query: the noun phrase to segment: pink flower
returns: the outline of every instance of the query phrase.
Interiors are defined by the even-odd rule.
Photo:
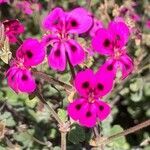
[[[119,14],[120,17],[124,17],[127,16],[133,20],[131,21],[138,22],[141,20],[141,16],[137,14],[137,13],[134,8],[135,7],[138,5],[135,3],[131,3],[131,7],[121,7]]]
[[[93,28],[91,28],[89,33],[91,37],[94,37],[96,33],[98,30],[98,29],[103,28],[103,23],[100,21],[96,19],[94,19],[94,23],[92,27]]]
[[[36,87],[36,85],[34,77],[32,75],[30,70],[32,66],[35,66],[42,62],[45,56],[45,53],[44,48],[36,39],[28,38],[30,39],[26,39],[17,51],[16,58],[16,59],[12,61],[11,65],[6,74],[8,84],[16,93],[21,92],[25,92],[30,93],[34,91]]]
[[[5,3],[9,3],[9,0],[0,0],[0,5]]]
[[[82,62],[84,62],[83,61],[85,57],[85,53],[83,49],[76,41],[72,39],[75,33],[76,34],[80,34],[85,32],[88,31],[92,24],[92,18],[88,12],[83,8],[77,8],[69,12],[64,12],[64,10],[60,8],[57,7],[49,13],[47,17],[45,18],[43,22],[43,26],[46,30],[50,30],[52,35],[48,35],[43,38],[43,42],[46,46],[50,44],[52,44],[52,48],[48,57],[49,66],[56,70],[60,70],[61,71],[65,70],[66,66],[66,59],[68,56],[70,63],[74,66]]]
[[[7,72],[6,77],[7,75],[7,80],[8,84],[16,93],[21,92],[25,92],[30,93],[34,91],[36,87],[35,79],[34,78],[31,74],[31,72],[27,69],[22,67],[22,68],[18,66],[14,66],[16,65],[12,66],[11,66]]]
[[[16,53],[16,56],[17,58],[22,60],[23,61],[23,65],[26,67],[28,67],[35,66],[39,64],[44,60],[45,56],[45,50],[41,43],[37,40],[32,38],[27,38],[29,39],[26,39],[23,43],[18,49]]]
[[[41,8],[42,7],[40,3],[36,3],[35,1],[30,1],[24,0],[26,1],[19,1],[16,3],[16,7],[21,10],[24,14],[30,15],[34,13],[32,12],[38,12]]]
[[[81,96],[81,98],[78,98],[68,105],[67,110],[70,117],[75,120],[78,120],[81,125],[88,127],[93,127],[96,123],[96,121],[103,121],[110,113],[110,107],[107,103],[98,98],[101,97],[105,95],[112,89],[113,83],[113,76],[108,75],[110,74],[104,74],[106,73],[102,70],[95,74],[93,72],[91,69],[87,69],[87,70],[79,72],[76,76],[74,83],[76,89]]]
[[[20,21],[16,19],[14,20],[7,20],[3,22],[5,29],[5,33],[8,38],[10,43],[14,43],[17,42],[17,39],[20,34],[24,32],[24,25],[19,22]]]
[[[150,19],[146,21],[146,26],[149,30],[150,29]]]
[[[31,15],[33,13],[33,9],[32,11],[30,4],[31,6],[30,2],[26,1],[19,1],[21,2],[17,2],[16,7],[22,11],[24,13],[28,15]]]
[[[101,67],[106,71],[104,72],[108,72],[114,74],[114,78],[115,76],[118,68],[122,70],[122,78],[125,78],[132,72],[133,68],[133,62],[132,60],[127,53],[127,51],[125,45],[126,45],[130,34],[129,29],[126,24],[122,22],[118,22],[112,21],[109,25],[108,29],[99,29],[96,34],[92,41],[92,45],[95,50],[99,53],[110,57],[109,58],[104,64],[105,65]]]

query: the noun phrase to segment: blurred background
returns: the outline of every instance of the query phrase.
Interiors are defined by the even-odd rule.
[[[133,73],[126,79],[122,82],[117,78],[113,92],[104,98],[112,105],[112,112],[109,118],[99,125],[99,129],[102,136],[108,136],[122,131],[138,124],[150,118],[150,76],[149,72],[150,58],[150,0],[124,0],[126,1],[120,0],[31,0],[29,8],[32,10],[32,14],[27,14],[23,7],[21,8],[17,7],[18,0],[14,1],[13,0],[7,3],[0,4],[0,22],[9,19],[19,19],[25,26],[25,32],[21,37],[22,40],[28,37],[34,37],[41,39],[44,33],[41,27],[42,18],[52,9],[57,6],[63,7],[67,11],[79,6],[83,6],[93,13],[93,16],[102,21],[106,27],[109,21],[117,17],[122,17],[131,28],[133,32],[127,46],[130,54],[134,61],[135,67]],[[9,67],[9,65],[0,60],[0,150],[27,150],[46,150],[50,149],[55,150],[60,150],[60,133],[59,133],[56,121],[50,117],[49,110],[34,95],[17,94],[7,86],[7,84],[4,73]],[[125,137],[122,137],[105,146],[103,150],[150,150],[150,128],[145,128],[141,130]],[[68,99],[71,98],[75,91],[67,92],[61,87],[51,84],[44,83],[42,80],[42,93],[47,102],[52,105],[58,114],[64,121],[68,120],[67,114],[65,109],[68,103]],[[93,135],[92,129],[82,127],[74,123],[67,137],[67,150],[85,150],[94,149],[89,142]],[[46,62],[38,66],[37,69],[46,73],[53,77],[69,84],[71,77],[69,67],[63,72],[55,72],[49,68]],[[96,54],[93,56],[89,55],[88,60],[74,69],[78,70],[85,67],[85,66],[93,68],[95,70],[104,62],[106,58]],[[77,38],[77,39],[85,49],[90,49],[90,38],[88,34],[84,34]],[[14,58],[18,45],[10,45],[10,50]]]

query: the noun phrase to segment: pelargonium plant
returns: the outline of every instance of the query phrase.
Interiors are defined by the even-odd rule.
[[[78,128],[92,131],[89,141],[89,145],[98,147],[99,150],[106,146],[110,139],[102,135],[104,126],[102,124],[113,118],[113,108],[116,102],[112,101],[111,95],[121,91],[122,87],[118,89],[118,81],[123,86],[130,78],[136,74],[141,57],[136,61],[133,55],[130,51],[130,42],[134,41],[136,45],[141,39],[132,31],[136,31],[136,23],[140,21],[140,17],[134,10],[135,5],[131,7],[124,6],[118,9],[119,13],[115,13],[110,17],[106,7],[113,7],[105,2],[99,9],[104,11],[104,16],[100,17],[92,12],[90,9],[81,6],[67,9],[56,6],[50,9],[49,6],[53,4],[46,2],[47,6],[44,3],[37,0],[26,1],[10,1],[4,0],[0,2],[0,7],[4,7],[8,6],[12,9],[17,8],[19,10],[13,10],[18,14],[10,19],[9,17],[1,20],[0,29],[0,59],[4,56],[8,59],[8,64],[3,64],[1,68],[4,79],[6,79],[8,87],[16,93],[14,94],[26,94],[31,99],[37,97],[39,102],[35,108],[36,111],[39,106],[42,115],[43,104],[47,107],[54,119],[58,122],[58,127],[50,118],[49,123],[58,128],[61,133],[61,149],[66,150],[66,136],[69,131],[69,138],[75,124]],[[44,91],[46,85],[57,91],[59,94],[54,94],[50,96],[55,98],[59,95],[61,98],[55,101],[55,106],[47,100]],[[31,25],[30,30],[34,25],[36,31],[32,33],[29,32],[28,24],[31,20],[36,18],[40,19],[36,23]],[[48,147],[52,146],[47,139],[46,144],[41,142],[34,137],[35,141]],[[65,119],[58,113],[58,108],[65,112]],[[150,125],[150,121],[143,126],[138,127],[135,131],[139,129]],[[134,22],[134,27],[127,21],[127,17]],[[41,13],[45,8],[49,8],[49,13]],[[67,79],[63,80],[62,79],[67,72]],[[7,58],[8,53],[12,54],[11,60],[8,56]],[[87,0],[88,8],[91,2]],[[147,29],[150,22],[147,21]],[[122,74],[118,80],[118,74]],[[126,132],[122,134],[121,135],[126,135]],[[20,18],[16,17],[20,15]]]

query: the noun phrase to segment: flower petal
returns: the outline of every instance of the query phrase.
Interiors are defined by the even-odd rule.
[[[100,121],[102,121],[107,118],[110,113],[111,109],[109,105],[105,102],[97,100],[96,100],[95,104],[97,108],[97,113],[96,113]]]
[[[113,41],[112,37],[110,33],[107,29],[102,28],[98,30],[96,34],[93,38],[92,41],[92,45],[95,51],[96,51],[101,54],[105,55],[109,55],[113,54]]]
[[[48,62],[50,67],[55,70],[64,71],[66,66],[66,59],[65,48],[64,44],[59,43],[55,43],[53,46],[53,48],[52,48],[50,53],[48,57]]]
[[[71,40],[68,40],[65,46],[66,46],[66,50],[68,54],[69,58],[70,61],[73,66],[77,65],[78,64],[82,63],[85,57],[85,53],[81,46],[74,40],[70,39]]]
[[[43,28],[50,30],[54,30],[54,31],[62,29],[63,24],[64,26],[65,13],[62,8],[57,7],[51,11],[48,15],[48,16],[45,17],[43,21]]]
[[[86,100],[84,99],[77,99],[75,100],[71,103],[68,105],[67,110],[70,117],[75,120],[78,120],[81,114],[81,110],[83,107]]]
[[[59,41],[59,39],[57,35],[53,34],[47,34],[49,35],[44,35],[41,41],[41,44],[44,46],[49,46],[50,44],[54,44],[54,43]]]
[[[132,57],[130,57],[126,54],[127,55],[122,55],[120,59],[121,66],[122,72],[122,78],[124,79],[125,78],[133,71],[134,67],[133,60],[130,58]]]
[[[112,78],[115,78],[117,70],[115,63],[115,60],[110,58],[111,59],[107,59],[100,67],[98,71],[99,72],[104,72],[106,74],[110,74],[108,75]]]
[[[107,71],[108,72],[104,71],[107,69],[100,68],[99,70],[95,75],[96,80],[95,89],[95,95],[99,97],[100,96],[104,96],[109,92],[110,92],[113,86],[114,79],[114,75],[111,71],[110,73]]]
[[[34,91],[36,87],[36,85],[35,81],[32,76],[29,70],[24,69],[24,70],[19,68],[15,66],[11,66],[13,67],[10,67],[6,74],[8,85],[17,93],[21,91],[21,92],[25,92],[30,93]]]
[[[26,67],[35,66],[42,62],[43,61],[45,56],[45,52],[44,48],[40,42],[39,44],[39,41],[35,39],[29,38],[28,39],[27,38],[19,48],[17,51],[17,55],[16,53],[18,59],[22,58],[24,60],[24,64]]]
[[[80,95],[85,96],[83,97],[88,97],[88,95],[91,89],[92,91],[95,83],[94,82],[95,80],[93,71],[91,69],[87,69],[84,71],[80,71],[76,76],[74,82],[76,88]]]
[[[35,78],[34,80],[29,70],[20,70],[18,73],[18,88],[21,92],[25,92],[30,93],[34,91],[36,87]]]
[[[67,31],[70,33],[76,33],[80,34],[85,32],[89,30],[93,23],[93,20],[89,12],[83,8],[82,7],[78,7],[80,8],[77,8],[73,10],[72,11],[67,13]]]
[[[129,38],[130,32],[128,26],[123,22],[118,22],[112,21],[109,25],[109,30],[113,36],[115,44],[115,46],[120,47],[126,46],[125,45],[127,42]]]
[[[103,28],[103,23],[100,21],[96,19],[94,19],[94,22],[92,28],[91,28],[89,33],[91,37],[94,37],[98,30],[98,29]]]
[[[13,66],[14,67],[10,67],[7,72],[6,74],[7,80],[8,85],[17,93],[19,92],[18,85],[18,74],[17,74],[19,70],[17,67]]]
[[[80,124],[87,127],[91,127],[95,126],[96,122],[96,110],[97,110],[95,106],[95,104],[86,103],[86,105],[85,103],[81,111],[79,121]]]

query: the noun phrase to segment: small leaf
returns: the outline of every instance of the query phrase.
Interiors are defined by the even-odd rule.
[[[33,142],[32,138],[33,132],[34,131],[30,129],[30,130],[18,133],[15,133],[14,135],[14,139],[19,142],[21,142],[24,146],[25,147],[31,147]]]
[[[116,139],[111,143],[109,145],[113,147],[113,148],[117,150],[118,149],[126,150],[129,149],[129,146],[127,142],[126,141],[126,140],[124,136],[120,137]],[[114,125],[111,130],[110,135],[114,135],[115,134],[123,131],[123,128],[119,125]]]
[[[67,121],[67,112],[63,109],[58,109],[58,115],[62,121],[65,121],[63,122]]]
[[[35,96],[32,100],[28,99],[25,100],[25,103],[28,107],[33,108],[35,107],[38,101],[38,98],[36,97]]]
[[[84,141],[85,139],[85,132],[84,128],[83,128],[76,124],[77,125],[74,125],[68,135],[68,140],[74,144],[79,144],[79,143]]]
[[[11,113],[10,112],[6,112],[0,115],[0,120],[3,120],[4,121],[6,126],[11,127],[15,126],[16,124],[16,123],[13,118]]]

